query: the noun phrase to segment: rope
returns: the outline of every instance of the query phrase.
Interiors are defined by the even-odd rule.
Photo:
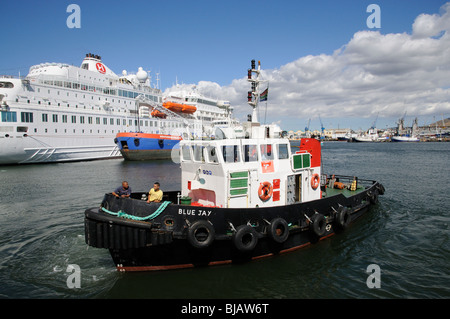
[[[120,210],[118,212],[114,212],[110,211],[103,207],[100,208],[105,212],[115,216],[134,220],[141,221],[146,220],[150,220],[155,218],[162,213],[165,209],[171,202],[169,201],[165,201],[159,206],[157,210],[150,215],[143,217],[136,216],[128,214]]]

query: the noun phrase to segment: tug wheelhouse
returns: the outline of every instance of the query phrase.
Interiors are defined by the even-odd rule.
[[[249,139],[227,139],[207,141],[187,140],[181,140],[182,196],[191,198],[195,205],[223,207],[225,208],[262,207],[278,206],[320,199],[321,195],[319,184],[321,171],[320,158],[320,143],[316,140],[312,139],[307,142],[309,148],[292,154],[288,139],[281,138],[254,136],[259,133],[272,132],[280,133],[277,127],[272,125],[258,127]]]

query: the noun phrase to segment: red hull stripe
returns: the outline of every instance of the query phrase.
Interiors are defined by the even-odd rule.
[[[122,132],[124,133],[119,133],[115,136],[118,137],[128,137],[137,138],[135,137],[142,138],[160,139],[175,140],[179,140],[183,139],[179,136],[166,135],[158,134],[138,133],[130,133]]]
[[[148,266],[131,266],[129,267],[117,266],[117,270],[130,272],[133,271],[148,271],[169,270],[180,269],[191,268],[195,267],[194,264],[179,264],[177,265],[170,265]],[[283,250],[276,254],[282,254],[291,252],[305,247],[311,244],[310,242],[304,244]],[[214,266],[218,265],[231,264],[233,260],[225,260],[221,261],[215,261],[208,263],[208,266]],[[252,257],[252,260],[256,260],[266,258],[275,255],[274,253],[270,253],[264,255]],[[328,238],[335,234],[332,233],[319,239],[322,240]]]

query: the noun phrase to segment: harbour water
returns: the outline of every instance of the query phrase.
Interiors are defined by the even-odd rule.
[[[380,197],[380,203],[344,232],[301,250],[288,254],[244,264],[161,272],[133,273],[117,272],[108,251],[86,246],[84,238],[84,209],[99,205],[104,194],[119,186],[122,180],[127,180],[134,191],[146,191],[158,180],[163,190],[179,190],[180,166],[171,161],[127,162],[123,159],[72,163],[17,166],[0,166],[0,291],[0,298],[190,298],[224,298],[231,299],[254,298],[438,298],[450,298],[450,217],[449,176],[450,143],[362,143],[324,142],[323,147],[323,163],[325,172],[378,180],[386,187],[385,195]],[[366,283],[369,275],[366,271],[370,264],[379,265],[381,288],[369,288]],[[72,272],[68,271],[68,265],[78,265],[81,271],[79,288],[68,288],[67,281]]]

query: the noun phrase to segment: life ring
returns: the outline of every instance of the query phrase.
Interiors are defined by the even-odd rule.
[[[235,233],[233,235],[232,240],[235,246],[239,251],[244,252],[249,252],[253,250],[256,246],[258,241],[257,233],[252,226],[245,224],[246,225],[241,225],[237,228]]]
[[[282,218],[276,218],[271,221],[269,226],[267,230],[269,237],[273,240],[278,243],[282,243],[286,241],[289,235],[289,227],[287,222]]]
[[[311,182],[311,186],[313,190],[315,190],[319,187],[320,181],[320,179],[319,174],[316,173],[312,175]]]
[[[310,224],[310,228],[312,231],[316,236],[320,237],[324,235],[326,230],[326,220],[323,214],[318,213],[320,214],[314,214],[311,218],[312,224]]]
[[[270,199],[273,193],[273,188],[271,184],[271,183],[266,181],[266,182],[261,183],[259,188],[258,191],[259,198],[263,201],[266,201]]]
[[[205,220],[199,220],[190,225],[188,231],[187,238],[189,243],[195,248],[202,249],[206,248],[210,246],[214,240],[215,232],[214,228],[209,221]]]
[[[348,225],[350,222],[351,218],[349,209],[346,207],[340,206],[336,214],[335,221],[338,228],[345,229]]]

